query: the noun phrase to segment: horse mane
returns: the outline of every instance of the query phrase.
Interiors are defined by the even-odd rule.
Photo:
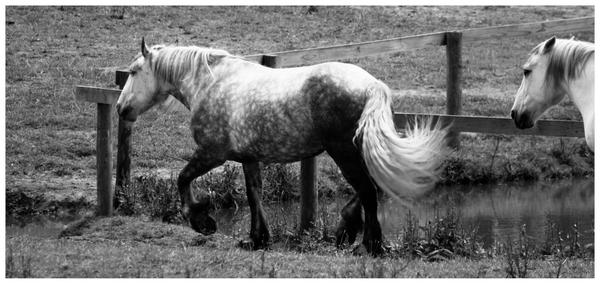
[[[188,79],[197,77],[203,68],[213,77],[211,66],[223,57],[232,56],[231,54],[224,50],[193,46],[173,46],[155,45],[151,49],[157,51],[157,56],[152,58],[152,68],[155,74],[158,78],[162,78],[169,83],[176,84]]]
[[[547,54],[548,58],[548,66],[546,72],[546,86],[555,88],[557,90],[564,90],[565,86],[571,81],[579,77],[589,59],[593,57],[594,51],[594,45],[590,43],[571,39],[557,39],[553,46]],[[543,54],[545,41],[535,47],[531,52],[532,55]]]

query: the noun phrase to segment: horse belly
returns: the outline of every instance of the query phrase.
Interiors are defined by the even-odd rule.
[[[230,124],[231,128],[230,137],[233,160],[254,160],[266,163],[279,162],[291,162],[314,156],[320,153],[324,150],[318,134],[314,126],[307,104],[289,102],[285,104],[256,103],[249,106],[242,115],[234,116]]]

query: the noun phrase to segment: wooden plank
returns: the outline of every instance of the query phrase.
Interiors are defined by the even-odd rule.
[[[299,226],[299,230],[301,233],[310,229],[316,227],[318,203],[318,192],[315,185],[316,179],[316,169],[317,165],[315,157],[301,160],[301,199],[300,203],[301,213]]]
[[[478,28],[463,30],[463,42],[480,41],[490,39],[496,39],[504,37],[519,37],[535,35],[542,33],[546,34],[567,33],[583,31],[594,31],[594,17],[582,17],[584,18],[579,18],[559,20],[529,23],[508,25],[483,28]]]
[[[117,156],[115,182],[115,195],[113,204],[115,208],[119,207],[120,203],[117,197],[123,194],[123,188],[130,184],[130,175],[131,161],[130,154],[132,146],[131,138],[133,122],[123,120],[119,117],[118,125],[117,144]]]
[[[75,91],[75,97],[77,100],[97,103],[102,104],[111,104],[116,103],[121,92],[121,90],[117,89],[102,88],[89,86],[76,86]]]
[[[123,187],[127,186],[130,182],[130,175],[131,161],[130,154],[132,147],[131,136],[132,134],[133,122],[125,121],[119,117],[118,125],[117,144],[117,158],[115,182],[115,190],[114,205],[116,209],[120,205],[117,196],[121,194],[123,190]],[[129,70],[117,70],[115,76],[115,82],[122,90],[129,76]]]
[[[304,65],[333,60],[362,57],[366,56],[396,52],[431,46],[439,46],[443,44],[445,36],[445,31],[439,33],[435,33],[418,35],[366,42],[315,48],[269,53],[273,55],[277,56],[277,66],[282,67]],[[244,58],[259,62],[260,55],[249,55]]]
[[[447,32],[446,37],[447,73],[446,83],[447,81],[446,90],[447,99],[446,106],[446,113],[452,115],[457,115],[461,113],[462,99],[462,92],[461,88],[462,76],[462,63],[461,59],[462,41],[462,34],[459,32]],[[460,146],[459,132],[451,131],[448,136],[448,146],[458,149]]]
[[[111,216],[113,213],[113,197],[114,193],[112,185],[112,163],[111,134],[111,116],[113,108],[110,104],[99,103],[97,106],[97,136],[96,141],[97,159],[97,192],[98,214],[102,216]]]
[[[434,115],[426,114],[404,113],[395,112],[394,115],[394,121],[397,128],[405,128],[407,121],[413,122],[416,116],[423,117],[431,116],[436,121],[441,118],[444,124],[453,123],[451,129],[455,131],[464,132],[470,132],[490,134],[515,135],[534,135],[564,137],[584,137],[584,130],[582,121],[558,120],[539,120],[533,128],[523,130],[516,128],[514,122],[511,118],[497,117],[473,116],[447,115],[436,114]]]
[[[243,58],[249,61],[252,61],[260,64],[262,61],[263,54],[256,54],[252,55],[248,55]]]

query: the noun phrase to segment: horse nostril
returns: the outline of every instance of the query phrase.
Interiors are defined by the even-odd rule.
[[[516,110],[511,110],[511,117],[514,121],[516,118]]]
[[[526,122],[530,122],[531,120],[531,116],[529,112],[528,111],[524,111],[521,115],[520,120],[524,122],[524,123]],[[528,124],[530,123],[525,123]]]
[[[120,104],[116,104],[116,110],[119,115],[121,106]]]

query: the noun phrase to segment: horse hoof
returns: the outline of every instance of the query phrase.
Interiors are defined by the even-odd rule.
[[[239,247],[246,250],[255,250],[264,249],[268,247],[268,246],[265,241],[259,242],[254,241],[251,239],[245,239],[239,241],[238,246]]]
[[[240,240],[238,244],[238,248],[239,247],[245,250],[253,250],[254,248],[254,242],[252,240],[248,239],[249,240]]]
[[[363,244],[360,244],[356,246],[352,249],[352,254],[356,256],[361,256],[368,255],[369,253],[366,248]]]
[[[191,216],[191,217],[189,221],[191,226],[195,231],[200,233],[204,235],[211,235],[215,233],[217,229],[216,222],[213,218],[208,215],[202,214],[198,214]]]
[[[344,247],[346,242],[349,246],[350,245],[354,244],[355,240],[356,240],[357,232],[353,230],[349,230],[344,228],[345,227],[339,227],[336,231],[336,247],[340,248]]]
[[[352,250],[352,254],[356,256],[363,256],[367,255],[375,257],[378,257],[383,255],[385,250],[383,246],[376,246],[369,248],[363,244],[362,243],[358,245]]]

